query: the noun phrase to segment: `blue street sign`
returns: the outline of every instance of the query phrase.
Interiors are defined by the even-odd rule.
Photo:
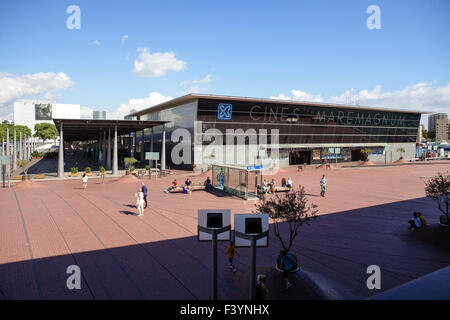
[[[263,166],[261,165],[257,165],[259,166],[247,166],[247,169],[245,170],[249,171],[262,170],[263,168]]]

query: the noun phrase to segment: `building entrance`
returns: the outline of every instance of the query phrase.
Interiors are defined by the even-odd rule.
[[[362,150],[358,149],[356,150],[352,150],[351,153],[351,161],[362,161],[363,159],[362,155],[360,151]]]
[[[307,164],[311,164],[311,151],[293,151],[289,152],[289,165]]]

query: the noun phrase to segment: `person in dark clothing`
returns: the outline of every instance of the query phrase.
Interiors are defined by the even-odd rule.
[[[141,191],[142,191],[144,196],[145,206],[144,208],[147,208],[147,196],[148,190],[144,183],[145,182],[142,182],[142,186]]]
[[[204,184],[207,191],[213,191],[213,187],[211,183],[211,181],[209,177],[208,176]]]
[[[262,274],[259,274],[257,277],[256,292],[256,300],[265,300],[267,299],[267,295],[269,291],[267,288],[266,283],[266,276]]]

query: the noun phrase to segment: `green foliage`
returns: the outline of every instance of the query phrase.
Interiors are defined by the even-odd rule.
[[[127,168],[129,168],[131,171],[131,167],[137,162],[138,162],[138,160],[132,157],[127,157],[129,158],[124,158],[124,162]]]
[[[135,168],[132,164],[129,168],[130,171],[135,171]]]
[[[91,173],[92,171],[91,167],[86,167],[85,170],[86,173]]]
[[[147,164],[145,167],[146,170],[149,170],[150,168],[149,164],[148,166]]]
[[[369,154],[373,151],[372,150],[368,148],[364,148],[360,150],[360,152],[363,156],[364,161],[367,161],[368,159]]]
[[[71,173],[75,174],[78,173],[78,167],[72,167],[71,169]]]
[[[7,127],[9,130],[9,136],[10,140],[14,140],[14,130],[16,130],[16,139],[20,139],[20,132],[22,132],[22,137],[30,137],[32,133],[31,134],[31,129],[26,126],[22,126],[22,125],[15,126],[11,124],[0,124],[0,140],[4,138],[6,142],[6,135]]]
[[[39,123],[35,125],[35,132],[34,136],[38,137],[44,141],[49,140],[55,140],[59,135],[59,133],[55,125],[50,123]]]
[[[438,175],[430,179],[426,183],[425,192],[427,197],[432,199],[437,202],[438,208],[441,212],[447,216],[447,221],[449,221],[449,210],[450,200],[449,196],[450,192],[450,176],[448,173],[444,175],[442,173],[438,173]]]
[[[46,155],[43,153],[38,152],[35,152],[31,153],[31,156],[34,157],[43,157]]]
[[[30,165],[30,160],[25,159],[23,160],[17,160],[16,163],[18,167],[22,168],[23,172],[24,170],[25,175],[27,175],[28,167],[29,163]]]
[[[311,219],[315,218],[318,211],[317,207],[314,203],[308,204],[308,201],[305,190],[303,186],[299,186],[299,190],[292,190],[282,195],[277,194],[273,197],[269,197],[263,196],[262,202],[255,204],[258,213],[268,213],[270,218],[275,222],[274,227],[275,235],[279,240],[283,248],[287,252],[290,250],[295,239],[298,234],[298,228],[305,223],[309,223]],[[287,223],[289,231],[289,236],[286,241],[280,234],[280,224]]]
[[[99,167],[99,172],[102,173],[106,172],[105,171],[105,168],[102,166]]]

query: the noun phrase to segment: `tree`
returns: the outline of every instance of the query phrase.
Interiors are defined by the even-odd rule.
[[[450,200],[449,196],[450,192],[450,174],[443,175],[442,173],[438,173],[438,175],[430,179],[426,183],[425,192],[427,197],[432,199],[436,201],[438,208],[445,216],[440,217],[441,223],[444,224],[450,225],[449,210]]]
[[[125,158],[124,161],[125,164],[128,170],[129,169],[137,162],[138,162],[138,160],[132,157],[128,157],[130,158]]]
[[[21,168],[22,168],[23,172],[24,172],[26,177],[27,177],[28,166],[30,162],[30,160],[25,159],[23,160],[17,160],[16,164]]]
[[[22,131],[22,136],[24,139],[25,135],[26,137],[30,137],[32,134],[31,129],[29,127],[22,125],[18,125],[14,126],[14,128],[16,131],[16,135],[19,136]]]
[[[47,140],[56,140],[56,139],[59,135],[59,133],[55,125],[50,123],[40,123],[35,125],[35,132],[34,136],[35,136],[41,139],[45,142]]]
[[[273,197],[267,198],[264,195],[261,203],[255,205],[258,212],[264,213],[268,213],[270,218],[275,222],[274,227],[275,231],[275,235],[279,240],[283,248],[287,252],[289,252],[298,233],[298,228],[305,223],[309,223],[311,219],[315,218],[318,211],[317,206],[313,203],[309,205],[306,196],[305,190],[303,186],[299,186],[299,190],[292,190],[282,195],[277,195]],[[280,224],[287,223],[289,230],[289,236],[286,241],[280,234]]]
[[[401,153],[400,160],[403,159],[403,154],[405,153],[405,149],[403,148],[397,148],[396,151],[400,153]]]
[[[368,161],[368,157],[371,152],[371,149],[367,148],[364,148],[360,150],[361,155],[362,153],[363,159],[364,161]]]
[[[12,124],[6,123],[2,123],[4,124],[0,124],[0,140],[5,139],[6,141],[7,136],[6,138],[7,127],[9,130],[9,136],[11,141],[14,137],[14,130],[16,130],[16,138],[18,139],[20,136],[20,132],[22,132],[22,137],[26,137],[24,136],[30,137],[32,133],[30,128],[26,126],[20,125],[15,126]]]
[[[426,141],[428,138],[428,131],[423,128],[422,129],[422,136]]]

